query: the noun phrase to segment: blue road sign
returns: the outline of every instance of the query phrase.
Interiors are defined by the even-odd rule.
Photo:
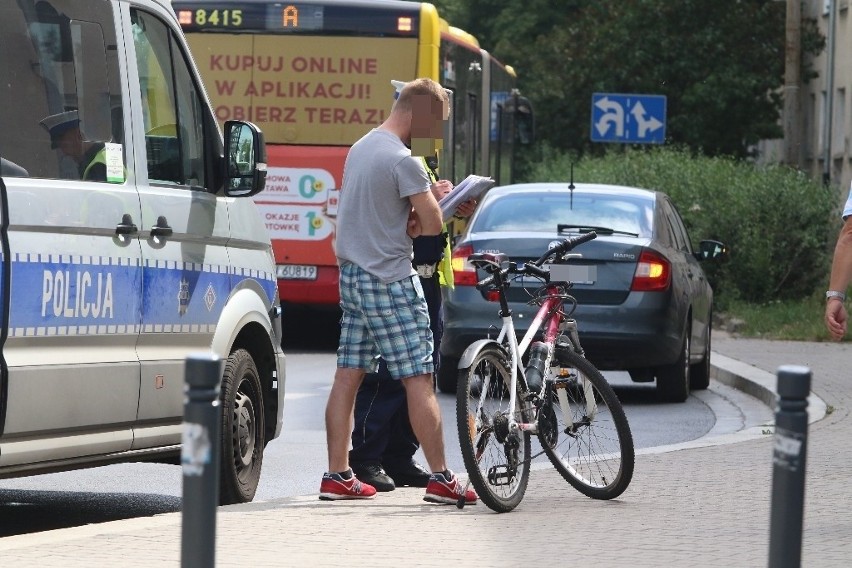
[[[661,95],[615,94],[609,93],[594,93],[592,99],[591,128],[591,138],[592,142],[645,143],[661,144],[665,141],[666,119],[666,97]]]

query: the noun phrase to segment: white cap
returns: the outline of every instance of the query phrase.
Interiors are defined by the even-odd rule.
[[[39,122],[48,132],[52,140],[52,147],[56,149],[56,140],[58,136],[67,130],[79,124],[78,110],[70,110],[47,116]]]
[[[395,90],[394,96],[394,100],[398,98],[402,90],[406,84],[406,82],[391,79],[391,83]]]

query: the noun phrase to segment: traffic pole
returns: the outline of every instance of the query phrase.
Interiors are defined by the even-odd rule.
[[[792,568],[800,566],[801,558],[808,418],[807,411],[807,398],[810,392],[811,372],[808,367],[787,365],[779,368],[777,374],[778,401],[775,420],[775,436],[773,456],[773,474],[771,508],[769,568]]]
[[[215,566],[215,546],[216,508],[218,504],[221,427],[221,416],[219,399],[222,361],[212,352],[188,355],[185,366],[185,400],[181,459],[183,474],[181,568],[210,568]]]

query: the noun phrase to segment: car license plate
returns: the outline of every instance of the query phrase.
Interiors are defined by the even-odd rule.
[[[316,280],[317,276],[317,266],[311,265],[277,265],[276,274],[278,279],[299,280]]]
[[[597,267],[593,265],[557,264],[549,265],[551,282],[571,282],[577,284],[592,284],[596,281],[597,275]]]

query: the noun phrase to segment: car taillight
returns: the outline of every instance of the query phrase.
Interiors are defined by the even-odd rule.
[[[455,286],[474,286],[478,282],[476,270],[474,266],[467,261],[468,257],[474,252],[472,246],[468,245],[458,245],[452,252],[452,262],[454,281]]]
[[[669,288],[671,280],[671,263],[661,255],[655,252],[648,250],[643,250],[640,256],[632,282],[631,287],[631,291],[663,291]]]

